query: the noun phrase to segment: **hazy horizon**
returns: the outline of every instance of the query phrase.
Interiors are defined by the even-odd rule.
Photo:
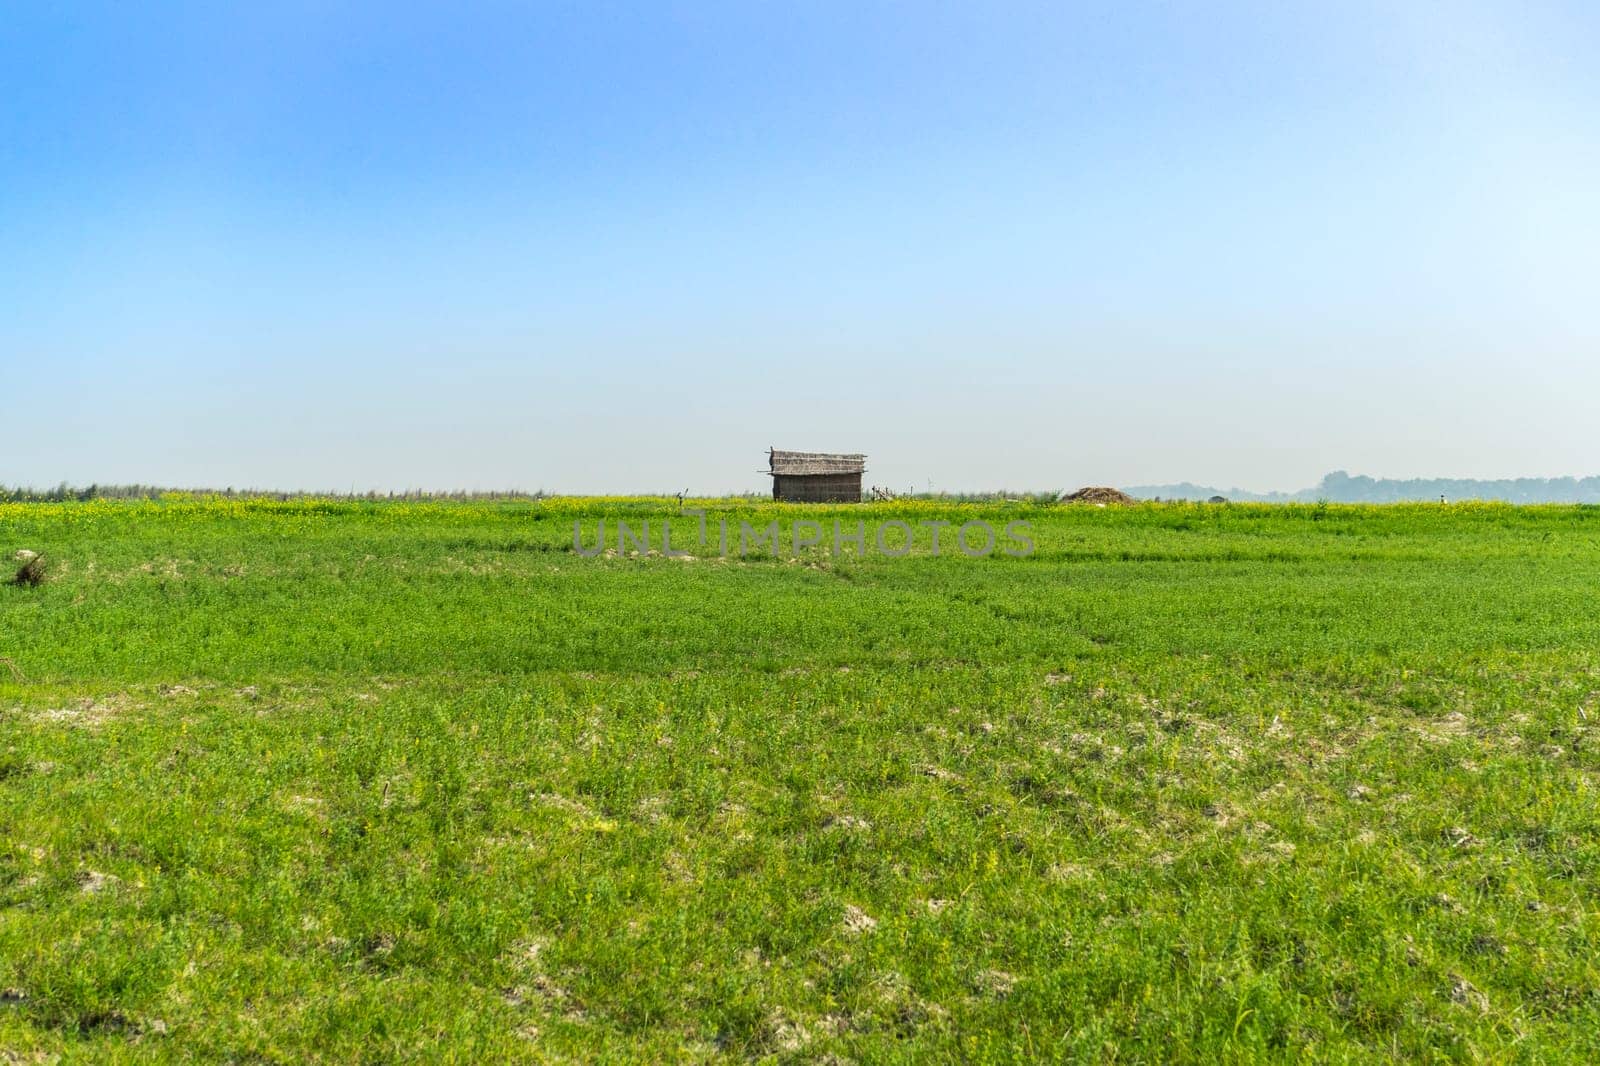
[[[1332,471],[1309,486],[1255,489],[1236,485],[1184,481],[1112,486],[1143,500],[1204,500],[1218,494],[1237,502],[1379,502],[1432,501],[1442,496],[1455,501],[1476,499],[1520,503],[1600,503],[1600,475],[1573,475],[1495,479],[1396,479],[1341,471]],[[0,500],[10,491],[20,491],[24,498],[50,498],[53,493],[77,494],[80,498],[127,496],[133,489],[145,494],[156,491],[304,496],[359,497],[371,495],[448,495],[671,496],[678,490],[656,486],[618,492],[550,491],[541,486],[509,485],[471,489],[447,485],[413,485],[395,489],[353,486],[229,485],[177,484],[149,482],[92,483],[41,485],[0,483]],[[898,497],[944,494],[966,496],[1000,493],[1034,496],[1051,492],[1062,494],[1087,486],[994,485],[951,488],[882,485]],[[745,487],[716,490],[688,490],[687,496],[710,498],[768,494],[770,483],[756,488]]]
[[[0,485],[123,483],[388,491],[429,486],[564,492],[763,491],[766,447],[868,453],[868,484],[951,491],[1177,483],[1294,492],[1341,468],[1395,478],[1581,477],[1600,472],[1593,397],[1600,392],[1600,305],[1589,291],[1600,266],[1600,74],[1588,55],[1600,12],[1584,4],[1463,3],[1447,5],[1020,5],[922,8],[850,3],[783,9],[732,4],[552,9],[354,4],[227,10],[184,4],[157,12],[109,4],[14,11],[0,46],[0,341],[8,404],[0,426]]]

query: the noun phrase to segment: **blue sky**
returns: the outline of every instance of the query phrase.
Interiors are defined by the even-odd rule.
[[[759,489],[766,446],[869,452],[869,481],[905,488],[1042,488],[1177,481],[1298,489],[1335,468],[1392,476],[1508,476],[1600,473],[1600,303],[1592,293],[1600,268],[1600,12],[1587,4],[1357,3],[1332,4],[526,4],[14,5],[0,19],[0,370],[16,388],[0,421],[0,483],[121,481],[324,489],[446,487],[598,491]]]

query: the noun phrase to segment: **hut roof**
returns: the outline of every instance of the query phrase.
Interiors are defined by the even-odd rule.
[[[839,454],[785,451],[769,449],[769,475],[806,475],[859,474],[865,471],[865,454]]]

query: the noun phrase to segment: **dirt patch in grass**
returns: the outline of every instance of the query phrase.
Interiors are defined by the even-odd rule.
[[[125,695],[119,693],[100,698],[82,697],[67,705],[46,707],[32,712],[31,717],[38,721],[83,728],[96,728],[113,715],[125,712],[139,706]]]

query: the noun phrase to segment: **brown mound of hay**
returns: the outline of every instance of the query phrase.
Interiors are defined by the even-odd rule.
[[[17,571],[13,580],[14,584],[19,586],[36,587],[44,583],[47,577],[47,565],[44,555],[34,555],[26,560]]]
[[[1061,502],[1079,502],[1115,505],[1131,505],[1137,502],[1134,498],[1116,488],[1101,486],[1092,486],[1082,488],[1061,498]]]

